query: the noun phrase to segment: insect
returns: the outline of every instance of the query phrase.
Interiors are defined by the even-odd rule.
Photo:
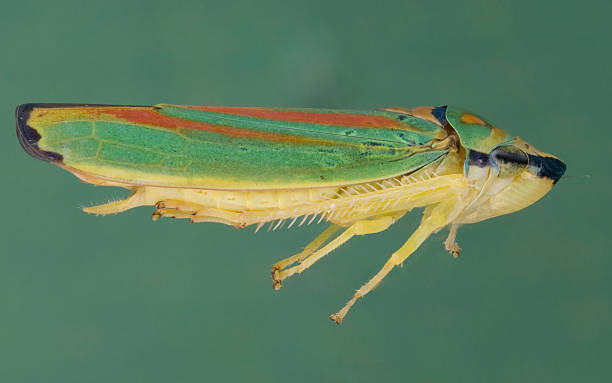
[[[354,236],[382,232],[413,208],[425,207],[420,225],[374,276],[356,292],[344,307],[330,318],[339,324],[356,301],[374,289],[392,269],[405,260],[432,234],[449,225],[450,232],[444,244],[447,251],[457,258],[460,249],[455,240],[459,225],[473,223],[519,210],[532,204],[547,193],[565,172],[566,165],[557,158],[494,126],[484,118],[455,106],[404,108],[396,107],[370,111],[311,109],[179,106],[164,104],[153,106],[124,106],[69,104],[23,104],[16,109],[17,134],[22,147],[34,157],[62,167],[87,183],[122,187],[133,191],[126,199],[83,209],[89,213],[106,215],[145,205],[155,205],[154,220],[162,217],[185,218],[195,222],[217,222],[241,228],[252,225],[258,230],[266,223],[275,230],[285,225],[289,227],[325,221],[331,225],[299,253],[273,265],[273,287],[278,290],[288,277],[303,271]]]

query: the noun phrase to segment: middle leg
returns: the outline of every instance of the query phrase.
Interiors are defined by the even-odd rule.
[[[297,262],[301,262],[317,250],[338,231],[343,227],[333,223],[332,224],[304,248],[302,252],[282,260],[274,264],[272,271],[273,281],[273,287],[276,291],[282,287],[282,283],[280,277],[280,271]]]
[[[407,211],[403,211],[391,215],[387,215],[371,220],[361,220],[352,224],[340,235],[326,245],[300,261],[299,265],[273,272],[275,289],[279,289],[282,285],[282,281],[294,274],[302,272],[311,266],[316,262],[343,244],[356,235],[361,235],[377,233],[385,230],[404,215]]]

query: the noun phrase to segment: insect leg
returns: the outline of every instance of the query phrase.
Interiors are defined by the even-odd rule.
[[[461,250],[459,246],[456,242],[456,237],[459,224],[452,224],[450,228],[450,231],[448,236],[444,243],[445,247],[445,248],[454,258],[458,258],[460,254],[460,250]]]
[[[360,288],[341,310],[329,317],[339,325],[350,309],[359,298],[364,296],[374,289],[394,267],[400,264],[409,256],[433,233],[438,231],[456,216],[457,204],[456,200],[452,200],[439,203],[426,208],[420,225],[411,236],[405,244],[392,255],[382,268],[373,278]]]
[[[361,220],[354,223],[346,229],[343,233],[323,247],[304,259],[299,265],[280,271],[275,277],[274,286],[280,288],[283,280],[294,274],[302,272],[311,266],[316,262],[343,244],[356,235],[362,235],[380,232],[385,230],[392,224],[402,217],[407,212],[403,211],[390,215],[382,216],[378,218],[370,220]]]
[[[152,219],[156,220],[162,217],[183,218],[188,219],[192,222],[213,222],[227,224],[239,228],[244,227],[244,223],[239,212],[237,212],[209,207],[199,204],[183,200],[165,199],[156,203],[156,210],[153,214]]]
[[[116,214],[135,207],[146,205],[145,196],[145,188],[140,187],[132,189],[133,193],[127,198],[123,200],[115,201],[100,205],[88,207],[82,209],[84,212],[93,214],[100,215]]]
[[[277,290],[282,286],[280,278],[280,271],[296,262],[300,262],[317,250],[343,226],[332,223],[318,236],[299,253],[278,262],[273,266],[272,273],[274,281],[273,287]]]
[[[199,211],[200,211],[206,208],[204,206],[180,200],[166,199],[157,202],[155,205],[156,209],[151,218],[155,221],[161,217],[182,218],[188,218],[190,219],[197,215]]]

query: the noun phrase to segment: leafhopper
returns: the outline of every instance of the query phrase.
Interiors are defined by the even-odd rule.
[[[457,258],[460,249],[455,240],[459,225],[473,223],[519,210],[532,204],[545,195],[565,172],[566,165],[553,155],[542,152],[518,137],[510,135],[482,117],[455,106],[404,108],[398,107],[367,111],[280,108],[179,106],[166,104],[151,106],[125,106],[70,104],[23,104],[16,109],[17,133],[20,143],[30,155],[62,167],[86,183],[123,187],[133,192],[127,199],[85,208],[86,212],[100,215],[113,214],[142,205],[155,205],[154,220],[164,217],[184,218],[194,222],[217,222],[241,228],[254,225],[257,230],[267,223],[273,230],[325,221],[330,225],[299,253],[275,264],[272,271],[274,288],[279,289],[287,278],[303,271],[353,237],[384,231],[413,208],[425,207],[419,227],[371,279],[356,292],[344,307],[330,318],[339,324],[357,300],[372,291],[390,271],[405,260],[432,234],[448,226],[451,230],[445,242],[445,249]]]

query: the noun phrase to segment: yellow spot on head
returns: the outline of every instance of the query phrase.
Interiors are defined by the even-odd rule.
[[[464,114],[463,114],[461,118],[461,122],[468,124],[476,124],[484,126],[488,126],[488,124],[478,117],[472,114],[466,113]]]

